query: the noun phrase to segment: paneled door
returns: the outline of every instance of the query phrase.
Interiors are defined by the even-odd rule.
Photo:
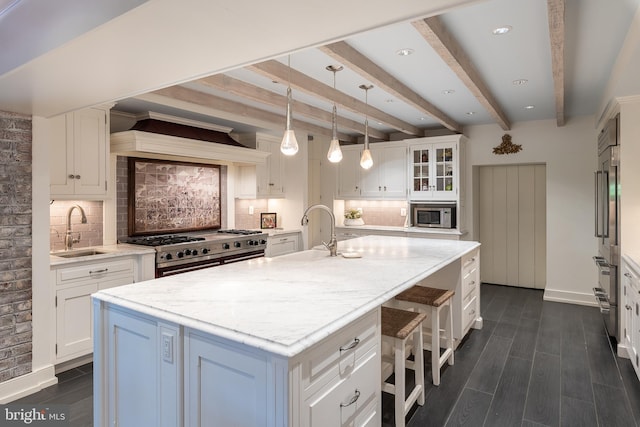
[[[482,244],[481,271],[481,282],[531,288],[543,289],[546,284],[546,165],[510,165],[508,166],[485,166],[479,169],[479,239]]]

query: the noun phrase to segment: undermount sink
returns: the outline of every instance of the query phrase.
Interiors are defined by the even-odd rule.
[[[49,253],[54,256],[65,258],[69,258],[82,257],[103,254],[107,253],[107,252],[94,249],[80,249],[76,250],[62,251]]]

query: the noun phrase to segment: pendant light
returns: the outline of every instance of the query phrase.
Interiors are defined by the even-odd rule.
[[[368,91],[374,87],[371,85],[363,85],[358,86],[365,91],[365,103],[366,101],[365,119],[364,149],[361,156],[360,162],[360,166],[364,169],[370,169],[373,165],[373,161],[369,147],[368,124]]]
[[[327,156],[328,160],[333,163],[336,163],[341,161],[343,157],[339,141],[337,135],[337,109],[335,100],[333,104],[332,125],[332,138]],[[333,86],[335,91],[336,85],[336,72],[343,70],[343,66],[330,65],[325,68],[329,71],[333,72]]]
[[[288,57],[289,79],[287,90],[287,98],[286,121],[286,127],[282,141],[280,149],[283,154],[289,156],[295,155],[298,151],[299,147],[294,132],[291,128],[291,106],[292,102],[291,87],[291,77],[290,54]]]

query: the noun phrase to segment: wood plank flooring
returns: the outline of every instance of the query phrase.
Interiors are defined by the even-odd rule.
[[[443,368],[440,387],[431,385],[430,354],[425,353],[426,402],[423,407],[415,406],[407,417],[407,427],[450,426],[520,426],[525,427],[558,426],[618,426],[623,427],[640,426],[640,384],[628,360],[615,357],[610,347],[599,311],[595,308],[542,301],[543,291],[483,284],[481,290],[484,325],[483,330],[472,330],[455,353],[455,365]],[[59,374],[59,383],[15,402],[36,404],[57,403],[70,405],[72,427],[92,426],[92,364]],[[393,396],[383,393],[382,426],[387,427],[394,425]]]

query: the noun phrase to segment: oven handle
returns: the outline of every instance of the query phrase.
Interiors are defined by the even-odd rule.
[[[609,301],[605,296],[601,295],[596,295],[596,299],[598,302],[599,307],[600,311],[602,314],[606,314],[610,313],[610,305]]]
[[[158,277],[163,277],[186,272],[193,271],[215,266],[223,264],[220,262],[212,262],[212,263],[192,265],[180,268],[174,267],[169,268],[171,269],[164,268],[166,269],[160,269]]]
[[[222,261],[223,264],[230,264],[230,263],[242,261],[261,257],[264,257],[264,250],[260,250],[262,251],[257,251],[245,254],[245,255],[238,256],[234,256],[229,258],[223,258]]]

